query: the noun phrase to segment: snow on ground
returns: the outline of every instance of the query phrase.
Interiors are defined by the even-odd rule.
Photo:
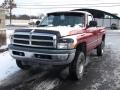
[[[0,54],[0,81],[2,81],[3,80],[8,76],[19,70],[19,69],[16,64],[15,61],[10,55],[8,51],[5,52]],[[0,82],[0,83],[1,83],[2,82]]]
[[[2,81],[3,80],[8,76],[19,70],[17,66],[16,65],[15,60],[10,56],[9,51],[7,51],[3,53],[0,53],[0,81]],[[11,36],[14,31],[15,30],[6,30],[7,42],[7,44],[1,47],[0,48],[0,49],[4,49],[7,48],[10,43],[10,34]],[[1,83],[2,82],[0,82],[0,83]]]

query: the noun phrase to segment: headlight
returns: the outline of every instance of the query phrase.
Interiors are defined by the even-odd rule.
[[[57,45],[57,48],[60,49],[70,49],[74,48],[74,40],[72,39],[60,39]]]

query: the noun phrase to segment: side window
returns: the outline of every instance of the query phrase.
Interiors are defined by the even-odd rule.
[[[88,15],[88,25],[89,23],[89,22],[93,20],[93,17],[90,15]]]

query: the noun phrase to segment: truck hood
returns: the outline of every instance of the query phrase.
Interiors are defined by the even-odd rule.
[[[50,31],[58,31],[61,34],[61,36],[67,36],[67,35],[76,34],[76,33],[82,33],[82,30],[83,28],[80,27],[67,27],[67,26],[57,26],[57,27],[35,27],[35,28],[32,28],[32,29],[38,29],[39,30],[40,29],[40,30],[50,30]],[[30,28],[31,29],[31,28]]]

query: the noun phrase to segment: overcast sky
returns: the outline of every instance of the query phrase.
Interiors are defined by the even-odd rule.
[[[45,13],[53,11],[66,10],[70,10],[74,9],[71,7],[78,8],[93,8],[102,10],[113,13],[118,13],[119,17],[120,15],[120,1],[118,0],[14,0],[17,5],[17,8],[13,9],[13,14],[19,15],[20,14],[38,15],[41,13]],[[101,3],[115,3],[113,4],[99,4]],[[0,5],[3,1],[4,3],[4,0],[0,0]],[[94,5],[86,5],[85,4],[90,4],[94,4]],[[98,7],[99,6],[104,6],[106,7]],[[79,6],[75,4],[80,4]],[[96,4],[97,4],[97,8],[95,5],[95,4]],[[76,5],[72,5],[70,4],[74,4]],[[105,6],[109,6],[110,7],[107,7]],[[81,5],[82,4],[83,4],[85,5],[83,5]],[[49,5],[51,6],[48,6]],[[52,6],[53,5],[55,6]],[[63,5],[65,6],[62,6]]]

